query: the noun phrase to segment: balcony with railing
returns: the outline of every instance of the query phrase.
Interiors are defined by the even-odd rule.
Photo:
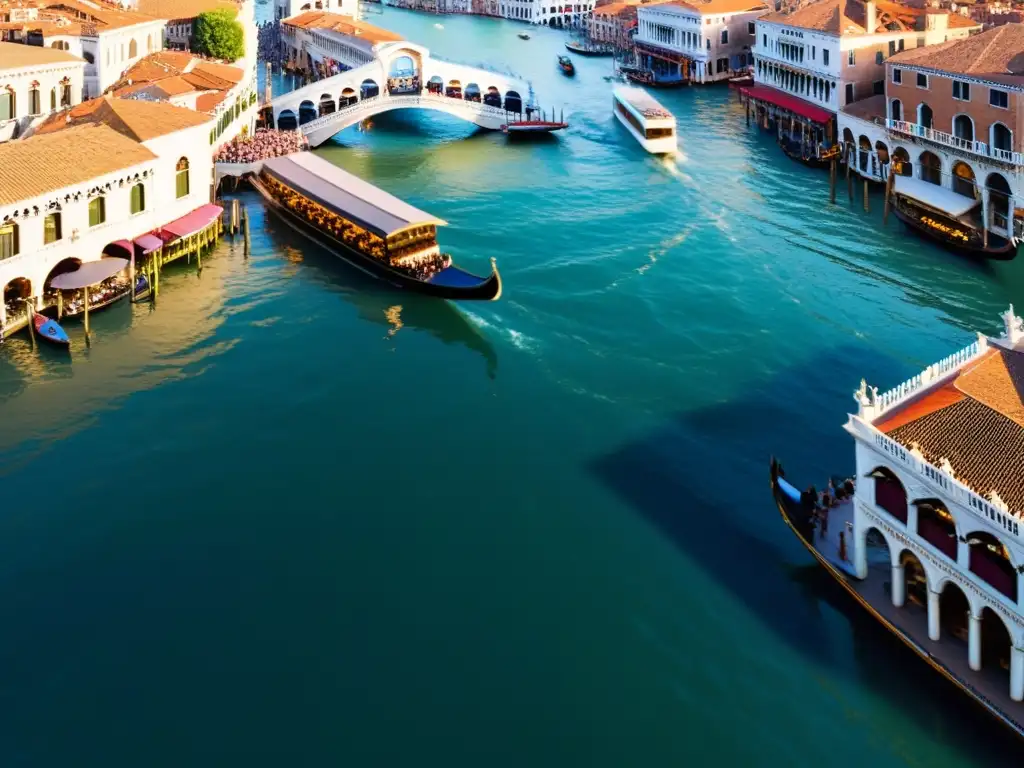
[[[945,147],[970,153],[988,159],[1019,166],[1024,165],[1024,154],[1004,149],[989,146],[987,143],[959,137],[949,133],[902,120],[886,119],[886,127],[890,132],[910,136],[934,143]]]

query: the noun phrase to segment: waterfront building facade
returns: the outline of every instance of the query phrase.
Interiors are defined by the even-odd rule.
[[[52,113],[79,104],[83,92],[85,61],[63,50],[15,43],[0,42],[0,142],[16,138]]]
[[[381,47],[389,43],[402,41],[402,36],[357,20],[353,17],[317,11],[309,11],[283,20],[281,24],[281,35],[284,57],[298,66],[311,71],[321,67],[328,76],[369,63],[377,57]]]
[[[101,95],[122,73],[144,56],[162,48],[165,21],[100,0],[96,2],[80,0],[45,0],[41,3],[24,0],[15,0],[0,6],[0,40],[23,43],[62,50],[85,60],[83,92],[79,94],[79,101]]]
[[[980,25],[960,15],[933,9],[913,8],[893,3],[855,0],[819,0],[789,13],[771,13],[757,20],[754,53],[754,86],[746,92],[759,125],[775,124],[782,140],[801,147],[805,155],[809,150],[814,157],[836,142],[835,117],[841,107],[885,92],[885,60],[902,51],[963,38],[980,30]]]
[[[763,0],[711,0],[706,3],[671,2],[637,8],[636,50],[641,67],[651,72],[656,80],[679,80],[695,83],[710,83],[730,78],[753,63],[751,51],[755,41],[755,21],[769,10]]]
[[[942,662],[964,667],[963,678],[1014,722],[1024,722],[1018,702],[1024,701],[1024,613],[1019,602],[1024,592],[1024,475],[1019,464],[1024,451],[1024,323],[1011,307],[1002,317],[1004,328],[1000,337],[979,336],[972,345],[929,367],[900,386],[881,394],[863,383],[856,395],[858,409],[844,428],[855,439],[857,490],[848,532],[848,566],[860,580],[877,567],[877,578],[891,575],[888,599],[899,612],[891,614],[902,626],[927,628],[924,642],[941,643],[929,651]]]
[[[871,108],[860,114],[857,103],[839,113],[839,129],[843,141],[856,156],[854,169],[867,180],[883,182],[893,170],[899,178],[893,180],[897,204],[924,205],[958,221],[966,236],[975,236],[987,248],[995,242],[1011,241],[1018,234],[1014,211],[1024,206],[1024,123],[1019,119],[1024,103],[1024,71],[1016,62],[1024,48],[1024,24],[1006,24],[967,39],[905,51],[886,61],[885,95],[872,100]]]
[[[127,0],[133,9],[152,17],[161,19],[165,22],[164,31],[164,47],[174,50],[189,50],[195,18],[206,11],[225,10],[237,15],[242,4],[233,0]]]
[[[34,299],[38,308],[53,276],[71,265],[100,259],[110,244],[144,234],[195,210],[210,200],[213,169],[212,150],[207,138],[214,119],[209,115],[166,104],[107,98],[88,115],[64,126],[56,125],[31,137],[0,145],[0,286],[4,300],[0,302],[0,327],[7,323],[9,311],[18,309],[20,299]]]
[[[590,40],[594,42],[609,44],[619,48],[627,48],[633,45],[633,36],[637,27],[638,11],[638,3],[615,2],[596,6],[587,22],[587,29]]]

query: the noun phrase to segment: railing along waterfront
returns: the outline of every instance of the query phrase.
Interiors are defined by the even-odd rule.
[[[923,139],[937,143],[947,147],[964,151],[987,158],[1019,166],[1024,164],[1024,154],[1008,150],[988,146],[986,143],[960,137],[938,130],[902,120],[886,119],[886,126],[888,130]]]
[[[942,489],[945,497],[959,503],[977,515],[983,517],[1024,544],[1024,539],[1021,535],[1021,519],[1018,515],[1001,509],[959,481],[949,473],[930,463],[918,453],[912,451],[884,434],[863,418],[851,414],[845,429],[851,434],[875,445],[877,449],[901,465],[919,480]]]
[[[988,343],[980,338],[972,344],[927,367],[923,371],[897,386],[883,393],[874,395],[872,399],[874,418],[878,417],[949,375],[958,370],[963,366],[984,354],[988,349]]]
[[[309,134],[321,128],[329,126],[340,118],[349,118],[360,115],[364,112],[368,115],[373,114],[380,105],[385,104],[401,107],[430,107],[441,104],[453,107],[459,107],[472,114],[507,120],[510,113],[503,109],[478,102],[440,95],[425,96],[421,95],[399,96],[378,95],[369,97],[303,124],[299,127],[302,134]]]

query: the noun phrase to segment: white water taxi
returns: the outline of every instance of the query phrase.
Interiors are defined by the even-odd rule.
[[[676,121],[673,115],[644,90],[632,87],[618,87],[613,92],[613,110],[616,117],[630,132],[647,152],[654,154],[674,154],[677,150]]]

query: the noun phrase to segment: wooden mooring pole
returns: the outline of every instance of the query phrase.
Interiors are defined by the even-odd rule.
[[[830,203],[835,205],[836,197],[837,167],[837,158],[834,154],[830,162]]]
[[[249,217],[247,207],[242,210],[242,222],[243,230],[244,248],[243,253],[246,258],[248,258],[251,252]]]
[[[25,308],[27,323],[31,340],[31,345],[34,350],[36,346],[36,342],[34,324],[32,299],[25,299]]]
[[[865,212],[869,212],[869,184],[866,178],[863,183],[863,206]]]
[[[886,224],[891,204],[891,198],[896,172],[894,165],[894,163],[890,163],[887,181],[885,187],[885,197],[883,209],[883,225]]]
[[[90,340],[89,317],[89,305],[88,286],[83,289],[84,319],[85,338],[87,345]]]
[[[134,252],[129,264],[129,293],[130,303],[135,303],[136,298],[135,295],[135,284],[136,280],[135,265]]]
[[[231,202],[231,209],[230,230],[233,238],[239,231],[239,223],[240,201],[235,197]]]
[[[846,151],[846,176],[848,191],[848,196],[850,201],[853,202],[853,183],[851,173],[851,156],[850,146],[847,144]]]

